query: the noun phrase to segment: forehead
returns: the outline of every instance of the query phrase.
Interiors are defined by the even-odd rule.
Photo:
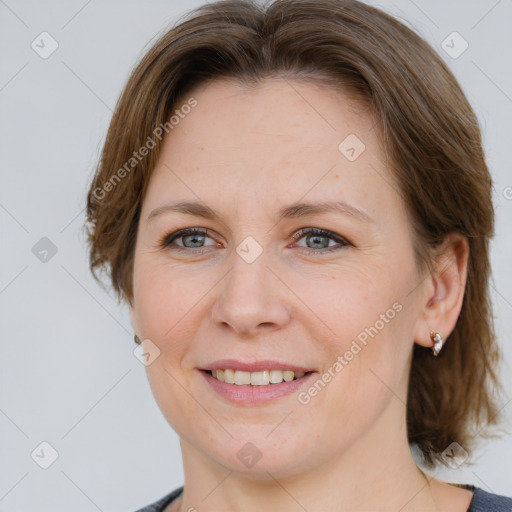
[[[363,140],[377,135],[373,129],[375,122],[373,114],[363,102],[350,98],[344,93],[325,84],[301,81],[288,78],[269,78],[255,84],[247,85],[231,79],[217,80],[199,86],[180,102],[184,104],[191,95],[197,100],[198,104],[194,111],[183,119],[182,125],[194,131],[195,143],[200,137],[205,143],[221,138],[231,137],[234,142],[249,137],[254,144],[268,144],[272,142],[283,144],[300,140],[318,148],[318,143],[322,141],[322,147],[332,145],[349,129]],[[187,142],[182,137],[174,142]],[[185,136],[184,130],[176,130]]]
[[[180,121],[165,137],[160,156],[150,182],[148,197],[155,200],[166,197],[173,199],[211,199],[217,202],[227,198],[238,201],[240,207],[250,198],[257,201],[273,199],[273,203],[294,202],[306,194],[308,200],[322,199],[345,200],[368,202],[368,196],[379,194],[385,198],[394,191],[381,191],[386,180],[391,181],[386,168],[378,133],[374,130],[375,120],[365,105],[347,97],[339,91],[324,84],[311,83],[288,79],[266,79],[254,86],[245,86],[234,80],[219,80],[201,85],[183,98],[174,108],[179,111],[180,107],[192,98],[198,103],[188,114],[180,116]],[[373,205],[378,207],[379,199],[373,198]]]

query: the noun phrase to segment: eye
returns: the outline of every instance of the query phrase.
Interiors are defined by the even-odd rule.
[[[166,248],[174,244],[175,240],[182,240],[183,245],[178,244],[176,248],[179,250],[196,249],[202,249],[203,247],[207,247],[204,243],[206,238],[211,238],[208,233],[208,229],[198,228],[190,228],[182,230],[164,236],[164,237],[159,243],[162,248]],[[217,245],[215,242],[209,245]]]
[[[186,251],[189,249],[195,249],[194,252],[201,253],[200,249],[206,247],[220,245],[216,242],[206,245],[204,241],[208,238],[213,240],[206,228],[188,228],[173,233],[167,234],[159,241],[159,245],[163,248],[173,249],[181,251]],[[311,243],[314,247],[306,247],[306,252],[311,253],[326,253],[341,249],[345,247],[352,246],[350,242],[330,231],[317,228],[304,228],[291,236],[295,240],[306,239],[306,243]],[[334,242],[338,245],[330,246],[330,242]],[[175,244],[179,240],[183,244]]]
[[[348,246],[353,246],[350,242],[332,232],[317,228],[303,228],[292,236],[293,239],[298,240],[305,238],[307,244],[310,243],[314,247],[307,247],[307,252],[314,253],[326,253],[338,250]],[[329,246],[330,242],[334,242],[339,245]]]

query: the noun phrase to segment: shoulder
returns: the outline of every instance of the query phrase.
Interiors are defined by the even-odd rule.
[[[489,493],[479,488],[474,488],[474,494],[468,512],[512,512],[512,497],[508,497],[500,495]]]
[[[161,498],[157,501],[143,508],[139,509],[134,512],[161,512],[175,499],[181,494],[183,490],[183,486],[167,494]]]
[[[465,488],[471,488],[474,493],[468,512],[488,512],[492,510],[492,512],[512,512],[512,497],[508,497],[500,495],[489,493],[479,488],[473,488],[469,486]],[[163,496],[157,501],[134,512],[161,512],[175,499],[183,492],[183,486]]]

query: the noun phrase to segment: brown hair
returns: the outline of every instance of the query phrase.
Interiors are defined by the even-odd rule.
[[[455,440],[468,450],[478,427],[496,423],[497,412],[492,392],[499,389],[495,368],[498,358],[489,293],[490,268],[488,247],[494,228],[491,180],[484,157],[478,120],[457,81],[443,61],[423,39],[399,21],[380,10],[354,0],[277,0],[264,7],[245,0],[224,0],[201,7],[161,36],[133,71],[115,109],[98,166],[87,197],[87,234],[90,247],[90,268],[96,279],[98,269],[106,270],[118,298],[132,301],[133,258],[141,203],[161,146],[158,128],[166,125],[181,99],[196,86],[212,79],[233,78],[250,85],[270,76],[288,76],[308,80],[324,80],[365,100],[379,124],[384,147],[414,228],[416,253],[420,269],[432,269],[432,252],[451,231],[467,236],[470,249],[465,296],[458,322],[439,358],[433,358],[431,352],[415,345],[410,376],[407,410],[408,440],[420,449],[428,466],[443,460],[439,454]],[[149,145],[149,138],[153,141],[150,151],[133,163],[134,151]]]

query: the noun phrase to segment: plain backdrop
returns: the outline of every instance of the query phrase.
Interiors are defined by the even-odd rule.
[[[0,282],[1,340],[0,375],[0,511],[91,511],[128,512],[154,501],[184,483],[178,439],[161,414],[150,391],[144,367],[133,354],[134,346],[127,308],[120,306],[90,277],[83,231],[85,195],[116,101],[132,69],[156,35],[203,1],[177,0],[88,0],[0,0],[0,133],[1,177],[0,200],[1,246]],[[401,18],[434,46],[456,75],[481,122],[488,161],[494,180],[494,198],[497,215],[496,236],[492,244],[493,296],[499,342],[505,354],[504,374],[507,396],[501,405],[509,421],[502,426],[510,430],[512,388],[510,379],[512,314],[512,177],[510,160],[512,105],[512,2],[508,0],[398,0],[370,2]],[[493,492],[512,495],[512,439],[511,435],[485,442],[473,456],[474,465],[438,473],[452,482],[471,483]],[[457,59],[445,52],[441,44],[456,30],[470,46]],[[47,58],[40,56],[57,45],[57,49]]]

